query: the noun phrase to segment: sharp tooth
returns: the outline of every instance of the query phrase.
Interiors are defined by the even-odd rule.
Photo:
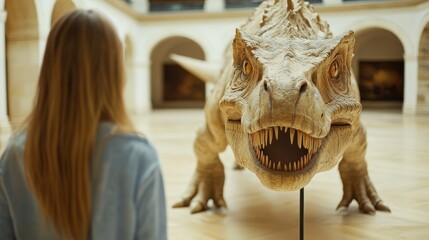
[[[256,133],[252,134],[252,141],[254,146],[257,147],[257,145],[256,134],[254,134]]]
[[[260,146],[259,141],[259,135],[256,131],[256,133],[254,133],[254,136],[255,146],[259,147]]]
[[[272,169],[275,170],[276,170],[276,165],[274,161],[273,164]]]
[[[267,129],[265,129],[265,146],[268,146],[268,142],[270,141],[270,134],[269,133],[271,132]]]
[[[263,133],[262,137],[263,141],[262,141],[264,145],[264,147],[267,146],[267,142],[268,136],[267,137],[268,133],[267,130],[263,129],[265,130],[262,130],[262,135]]]
[[[294,135],[295,133],[295,129],[291,128],[290,129],[290,141],[292,145],[293,143]]]
[[[272,165],[272,162],[268,159],[269,165],[268,166],[270,167],[267,167],[271,169]]]
[[[273,128],[269,128],[268,132],[269,134],[269,144],[271,144],[273,139]]]
[[[317,150],[322,144],[322,140],[320,139],[316,139],[316,143],[315,141],[316,146],[315,151],[317,151]]]
[[[259,133],[260,132],[256,132],[255,135],[256,135],[255,138],[259,148],[260,146],[261,148],[261,143]]]
[[[278,127],[274,127],[275,137],[277,141],[278,139],[278,134],[279,130]]]
[[[289,161],[289,166],[288,167],[289,171],[292,171],[292,166],[290,162]]]
[[[284,132],[286,133],[288,129],[287,127],[284,127]]]
[[[255,133],[255,140],[258,147],[260,146],[260,142],[259,133]]]
[[[284,170],[287,171],[287,164],[285,162],[284,166]]]
[[[304,147],[305,145],[305,148],[309,149],[310,147],[311,137],[305,134],[305,139],[304,137],[305,141],[304,143],[305,143]]]
[[[265,166],[268,167],[269,167],[269,165],[268,156],[265,156]]]
[[[306,147],[306,137],[307,139],[306,134],[303,134],[302,139],[303,143],[302,141],[302,146],[305,147]]]
[[[296,171],[296,162],[294,162],[293,165],[293,170]]]
[[[300,159],[297,163],[297,169],[300,170],[301,168],[301,161]]]
[[[259,136],[261,139],[261,143],[263,148],[265,148],[265,131],[262,130],[260,136]]]
[[[299,149],[301,149],[302,141],[302,132],[298,130],[297,133],[297,141]]]
[[[281,170],[281,167],[280,160],[277,165],[277,170]]]

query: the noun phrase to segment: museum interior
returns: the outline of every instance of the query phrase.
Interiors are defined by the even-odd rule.
[[[220,156],[226,175],[224,194],[228,208],[217,208],[210,202],[208,211],[191,215],[189,208],[170,208],[185,192],[197,164],[193,148],[196,133],[205,123],[204,106],[216,83],[203,81],[200,75],[187,69],[171,58],[172,54],[193,58],[219,75],[237,28],[241,26],[263,0],[0,0],[0,142],[0,153],[6,145],[10,136],[20,127],[32,108],[41,63],[50,28],[61,16],[74,9],[94,9],[103,13],[112,21],[124,45],[127,81],[125,89],[125,103],[135,126],[153,142],[159,154],[163,171],[168,209],[168,239],[253,239],[299,239],[299,191],[275,191],[265,188],[252,171],[234,169],[234,155],[229,146]],[[334,37],[352,29],[356,38],[352,68],[359,87],[363,109],[361,116],[362,124],[366,127],[368,143],[366,157],[369,175],[383,201],[390,207],[392,213],[378,212],[372,216],[360,212],[355,200],[347,210],[335,211],[342,197],[342,186],[338,168],[316,174],[305,188],[305,200],[304,231],[306,239],[429,239],[429,171],[429,31],[429,0],[309,0],[320,18],[327,21]]]

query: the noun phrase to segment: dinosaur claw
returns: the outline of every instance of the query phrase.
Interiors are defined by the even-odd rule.
[[[178,202],[174,204],[173,203],[172,208],[180,208],[184,207],[183,203],[182,202]]]
[[[375,215],[376,211],[374,207],[370,204],[368,203],[364,203],[362,207],[361,206],[361,211],[367,214],[374,215]]]
[[[338,211],[336,212],[345,212],[349,209],[345,206],[338,206],[336,210]]]
[[[388,212],[390,213],[391,211],[389,207],[385,205],[382,201],[378,201],[380,202],[376,203],[375,208],[380,211]]]
[[[188,207],[190,205],[190,201],[186,199],[183,199],[179,201],[174,204],[173,204],[172,208],[177,208]]]
[[[205,205],[202,203],[198,201],[191,203],[191,214],[193,214],[205,211],[206,209]]]
[[[224,207],[222,208],[227,208],[227,205],[224,199],[218,199],[214,201],[215,206],[219,208]]]

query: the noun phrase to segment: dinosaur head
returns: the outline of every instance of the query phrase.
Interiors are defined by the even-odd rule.
[[[227,138],[239,165],[253,171],[266,187],[276,190],[294,190],[304,187],[316,173],[330,169],[336,164],[351,141],[353,124],[361,110],[361,106],[352,88],[350,68],[354,43],[354,37],[351,31],[332,39],[327,23],[321,21],[310,5],[299,0],[294,6],[292,0],[275,0],[265,2],[258,8],[249,22],[237,30],[233,45],[233,73],[220,102],[220,108],[227,118],[225,126]]]

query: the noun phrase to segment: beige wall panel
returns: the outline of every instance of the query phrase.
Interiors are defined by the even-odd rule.
[[[16,41],[8,42],[7,47],[7,64],[8,72],[7,76],[8,82],[7,86],[8,100],[8,113],[13,128],[16,128],[29,113],[31,110],[36,89],[39,71],[39,63],[38,40],[23,40],[21,41]]]
[[[39,73],[39,60],[40,56],[39,51],[39,34],[37,13],[34,0],[6,0],[5,5],[8,15],[6,21],[6,52],[7,80],[8,112],[9,118],[13,129],[16,129],[28,115],[31,109],[35,93],[35,88]]]
[[[418,82],[418,86],[417,107],[417,111],[421,113],[429,113],[429,22],[423,32],[420,40],[419,53],[419,61]]]
[[[57,0],[55,3],[52,14],[51,21],[51,25],[52,25],[60,18],[65,14],[75,9],[76,9],[76,7],[74,3],[70,0]]]

